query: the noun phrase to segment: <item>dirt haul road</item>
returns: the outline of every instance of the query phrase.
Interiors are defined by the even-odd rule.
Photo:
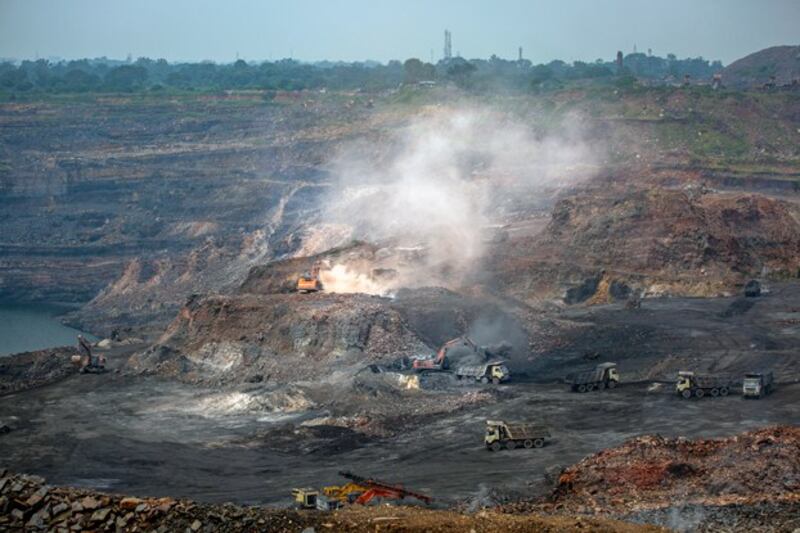
[[[302,421],[327,414],[297,405],[280,411],[266,402],[254,403],[253,398],[264,398],[258,391],[219,392],[161,380],[110,374],[102,376],[74,376],[54,385],[4,397],[0,405],[0,420],[14,420],[16,429],[0,438],[0,450],[7,468],[45,476],[51,483],[95,488],[145,496],[187,497],[208,502],[287,504],[291,486],[318,486],[342,482],[336,472],[344,468],[359,473],[397,481],[448,501],[465,499],[479,504],[546,492],[545,470],[566,465],[637,435],[659,433],[666,436],[708,437],[724,436],[772,424],[800,424],[800,385],[784,385],[762,401],[745,401],[739,396],[686,402],[676,397],[668,385],[649,392],[646,385],[624,386],[615,390],[582,394],[568,393],[563,385],[524,383],[502,385],[496,401],[450,415],[420,420],[394,437],[350,440],[338,438],[331,447],[320,432],[310,441],[299,432],[295,445],[276,450],[269,441],[297,431]],[[544,449],[487,452],[482,443],[485,419],[515,419],[540,420],[552,425],[554,438]],[[507,498],[487,498],[493,492]]]

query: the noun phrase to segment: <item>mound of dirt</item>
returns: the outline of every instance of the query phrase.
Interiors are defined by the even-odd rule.
[[[72,355],[77,355],[79,351],[74,347],[66,346],[30,352],[26,352],[6,357],[0,357],[0,396],[6,394],[46,385],[62,379],[79,370],[70,361]]]
[[[424,352],[429,350],[410,329],[400,314],[391,308],[388,299],[360,294],[295,294],[217,296],[197,297],[188,302],[155,346],[131,358],[129,365],[136,370],[173,375],[194,381],[235,382],[268,380],[294,381],[329,376],[333,369],[360,368],[372,361]]]
[[[760,86],[771,81],[772,76],[776,84],[781,85],[791,84],[793,80],[800,80],[800,46],[773,46],[759,51],[744,57],[728,65],[722,72],[723,83],[731,87],[744,88]]]
[[[383,531],[437,531],[442,532],[483,531],[552,532],[570,530],[602,532],[665,531],[660,528],[628,524],[611,520],[566,517],[516,516],[485,511],[470,515],[440,510],[430,510],[417,507],[383,506],[366,507],[354,506],[332,512],[287,510],[236,506],[231,504],[213,505],[169,498],[140,498],[106,494],[80,489],[47,486],[42,478],[10,473],[0,468],[0,530],[101,531],[164,531],[219,532],[259,531],[268,532],[335,531],[370,532]]]
[[[497,507],[504,512],[599,516],[662,525],[678,531],[792,531],[800,525],[800,427],[777,426],[761,429],[726,438],[691,440],[653,435],[634,438],[617,447],[601,451],[562,471],[555,478],[555,487],[547,501],[520,501]]]
[[[676,502],[717,505],[754,503],[762,501],[788,501],[800,503],[800,427],[771,427],[728,438],[690,441],[684,438],[669,439],[659,436],[644,436],[633,439],[616,448],[605,450],[587,458],[562,472],[553,494],[553,502],[558,507],[575,511],[628,511],[669,506]]]
[[[562,199],[554,209],[551,222],[542,234],[513,242],[490,260],[490,268],[504,291],[527,300],[556,296],[571,288],[566,298],[570,304],[587,301],[598,303],[629,298],[633,290],[651,296],[666,295],[707,296],[734,293],[748,278],[762,276],[795,277],[800,265],[800,224],[788,203],[756,194],[711,194],[693,195],[681,190],[653,189],[615,190],[578,195]]]

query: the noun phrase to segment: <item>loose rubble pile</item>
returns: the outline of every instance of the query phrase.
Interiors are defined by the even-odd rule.
[[[800,516],[800,427],[777,426],[762,429],[727,438],[690,441],[685,438],[665,438],[657,435],[637,437],[618,447],[601,451],[564,470],[559,476],[549,503],[514,503],[503,508],[510,512],[551,512],[637,518],[648,517],[661,513],[669,517],[668,510],[695,507],[717,508],[716,523],[734,522],[740,519],[752,521],[763,515],[757,510],[766,504],[773,505],[787,513],[765,518],[773,521],[792,516]]]
[[[59,347],[49,349],[22,353],[11,356],[0,358],[0,395],[17,392],[45,385],[62,379],[73,373],[77,372],[77,368],[70,361],[71,356],[79,353],[75,347]]]
[[[410,507],[389,506],[363,507],[357,506],[334,512],[300,511],[236,506],[231,504],[213,505],[169,498],[141,498],[104,494],[82,489],[50,487],[40,477],[10,473],[0,468],[0,530],[18,530],[64,532],[76,531],[177,532],[224,532],[257,531],[267,532],[342,531],[366,532],[381,531],[471,531],[552,532],[578,529],[589,532],[663,531],[657,527],[633,525],[610,520],[566,517],[516,516],[485,511],[472,515]]]

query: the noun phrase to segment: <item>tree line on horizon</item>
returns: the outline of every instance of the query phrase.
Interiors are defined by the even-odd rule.
[[[624,57],[622,69],[613,61],[580,62],[568,63],[558,60],[536,65],[527,60],[508,60],[493,56],[487,60],[454,58],[431,64],[412,57],[404,62],[394,60],[385,64],[373,62],[329,62],[305,63],[290,59],[250,63],[240,60],[227,64],[210,62],[170,63],[163,59],[140,58],[134,61],[117,61],[104,58],[63,61],[25,60],[18,64],[8,61],[0,63],[0,91],[7,93],[157,92],[162,90],[201,91],[258,89],[263,90],[299,90],[324,88],[334,90],[386,90],[402,84],[452,82],[463,88],[476,90],[503,89],[522,91],[557,88],[572,80],[595,79],[621,77],[655,80],[683,79],[686,75],[696,79],[707,79],[723,69],[721,62],[697,58],[677,59],[673,54],[663,57],[634,53]]]

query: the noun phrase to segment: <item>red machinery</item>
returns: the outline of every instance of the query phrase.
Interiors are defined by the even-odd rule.
[[[428,371],[436,371],[447,370],[449,367],[449,361],[447,355],[449,351],[457,347],[466,347],[473,352],[478,352],[479,350],[472,340],[467,337],[458,337],[447,342],[439,349],[435,357],[431,358],[414,360],[412,364],[413,369],[419,372]]]
[[[366,504],[375,498],[403,499],[406,497],[412,497],[421,501],[429,505],[433,500],[431,497],[425,494],[409,490],[400,485],[365,477],[360,476],[344,471],[338,473],[358,485],[368,489],[360,495],[355,501],[355,503],[362,504]]]

